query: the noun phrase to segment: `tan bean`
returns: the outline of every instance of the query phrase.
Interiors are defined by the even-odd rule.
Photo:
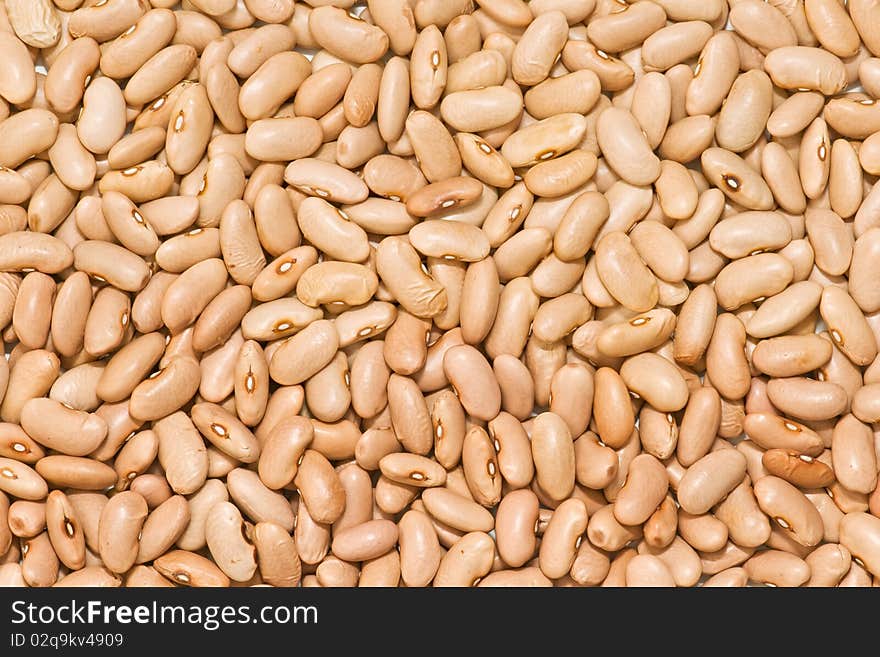
[[[500,501],[502,484],[498,463],[497,453],[493,442],[485,430],[478,426],[472,426],[465,435],[462,450],[462,465],[468,489],[476,502],[488,507],[494,506]]]
[[[294,482],[300,492],[303,501],[309,509],[309,514],[318,522],[332,523],[342,514],[345,504],[345,496],[337,474],[333,471],[332,467],[326,459],[318,453],[312,450],[306,450],[300,462]]]
[[[381,29],[349,15],[346,11],[333,7],[322,7],[314,8],[309,17],[309,28],[316,42],[331,53],[345,60],[358,64],[373,62],[382,57],[389,47],[389,38]]]
[[[120,573],[127,571],[137,560],[139,535],[147,516],[147,505],[143,497],[133,492],[127,491],[114,496],[103,509],[100,516],[99,531],[100,554],[105,566],[113,572]]]
[[[601,239],[596,247],[596,265],[601,281],[616,300],[635,312],[644,312],[650,310],[657,302],[659,294],[655,278],[641,259],[627,236],[619,232],[612,232]]]
[[[823,535],[823,522],[817,510],[798,489],[782,479],[772,476],[766,476],[757,480],[754,485],[755,496],[762,510],[795,540],[802,545],[811,546],[818,544]]]
[[[173,550],[163,555],[154,561],[154,567],[163,576],[174,583],[185,586],[202,587],[229,587],[230,579],[210,560],[198,554],[182,550]]]
[[[491,531],[495,525],[494,519],[485,508],[474,502],[445,488],[436,488],[426,489],[422,497],[426,509],[431,516],[443,523],[455,529],[463,532],[474,531]]]
[[[440,561],[434,581],[434,587],[459,586],[474,586],[479,580],[490,572],[494,553],[494,542],[487,534],[480,532],[473,532],[463,535]]]
[[[664,412],[672,412],[682,409],[687,402],[688,396],[687,385],[676,367],[663,357],[647,353],[634,356],[625,361],[620,370],[620,375],[627,387],[641,397],[658,410]]]
[[[429,518],[425,513],[415,510],[408,510],[398,523],[401,564],[401,577],[408,586],[427,586],[434,577],[442,556],[442,552],[434,529]]]
[[[748,334],[756,338],[766,338],[774,336],[789,330],[805,319],[810,313],[818,307],[822,292],[821,286],[811,281],[801,281],[793,284],[778,294],[766,299],[747,323],[746,328]]]
[[[720,501],[740,483],[745,472],[746,460],[742,455],[733,450],[720,450],[706,455],[688,468],[677,489],[679,503],[686,512],[698,515],[704,513]]]
[[[835,345],[856,365],[864,365],[873,360],[877,353],[877,345],[873,335],[868,328],[867,324],[852,297],[843,290],[831,285],[823,290],[819,308],[821,316],[825,321],[831,338]]]
[[[821,367],[831,358],[832,346],[830,342],[815,335],[811,334],[802,336],[783,336],[761,341],[755,349],[752,355],[753,365],[759,370],[773,377],[788,377],[806,374]]]
[[[831,442],[833,467],[835,476],[842,486],[857,493],[870,493],[876,488],[877,478],[876,454],[873,445],[873,437],[868,426],[860,422],[852,415],[844,415],[835,425]]]
[[[743,566],[750,580],[773,586],[794,587],[802,586],[810,577],[810,569],[808,564],[795,555],[779,550],[768,550],[759,553],[747,560]]]
[[[877,543],[875,531],[877,527],[876,517],[866,513],[849,513],[844,516],[840,524],[840,544],[849,550],[855,562],[861,562],[868,571],[875,575],[880,569],[877,553]]]
[[[764,67],[776,85],[786,89],[815,90],[831,96],[837,93],[846,85],[846,75],[842,62],[832,53],[820,49],[800,46],[786,46],[777,49],[769,54],[765,60]]]
[[[800,454],[794,450],[771,449],[766,451],[762,457],[762,462],[765,468],[772,474],[779,477],[800,488],[823,488],[831,485],[835,479],[833,471],[827,465],[804,454]]]
[[[805,586],[811,587],[828,586],[837,586],[842,578],[850,569],[852,562],[852,557],[848,549],[839,544],[830,543],[819,547],[804,559],[810,567],[811,577]]]
[[[616,108],[611,108],[599,115],[597,130],[599,145],[608,163],[621,178],[633,185],[648,185],[653,183],[661,174],[660,160],[652,154],[638,124],[628,111]],[[642,166],[634,167],[633,162],[640,162]]]
[[[54,585],[57,580],[59,572],[59,561],[53,549],[47,533],[43,532],[35,537],[23,542],[22,548],[21,575],[26,585],[34,587],[44,587]]]

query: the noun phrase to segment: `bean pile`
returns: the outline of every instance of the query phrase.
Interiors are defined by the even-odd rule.
[[[880,581],[880,182],[880,2],[869,0],[368,0],[123,0],[5,0],[0,6],[0,330],[9,358],[0,362],[0,584],[18,586],[745,586],[876,586]]]

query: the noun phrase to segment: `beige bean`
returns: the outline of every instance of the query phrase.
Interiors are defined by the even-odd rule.
[[[80,141],[84,147],[93,153],[99,154],[106,153],[125,133],[125,100],[117,84],[108,78],[96,78],[86,87],[82,101],[83,109],[77,122],[77,133]]]
[[[35,537],[23,542],[22,548],[21,575],[26,585],[34,587],[44,587],[54,585],[57,580],[59,572],[59,561],[53,549],[47,533],[43,532]]]
[[[872,383],[859,387],[852,399],[852,412],[857,418],[863,422],[875,422],[875,417],[877,417],[877,396],[878,388],[877,383]]]
[[[3,53],[3,58],[7,65],[0,80],[0,95],[6,100],[14,104],[23,104],[30,100],[36,92],[36,77],[31,59],[26,45],[11,31],[4,31],[0,37],[0,49]]]
[[[625,361],[620,370],[620,375],[627,387],[645,400],[658,410],[664,412],[673,412],[683,408],[687,401],[688,395],[686,383],[675,366],[663,357],[647,353],[631,357]]]
[[[490,507],[496,505],[500,501],[502,484],[498,463],[497,453],[493,442],[485,430],[478,426],[472,426],[465,435],[462,450],[462,465],[468,490],[475,501],[484,506]]]
[[[388,237],[381,242],[377,251],[377,271],[383,282],[403,306],[411,313],[419,317],[432,317],[443,311],[447,304],[446,290],[421,269],[420,261],[416,252],[409,244],[400,238]]]
[[[741,481],[745,473],[746,463],[745,457],[733,450],[721,450],[707,454],[688,468],[677,489],[678,499],[682,509],[689,513],[697,515],[704,513],[727,496]]]
[[[761,253],[736,260],[722,269],[716,280],[715,289],[719,305],[728,310],[733,310],[748,302],[782,292],[793,279],[793,268],[791,263],[782,256],[772,253]]]
[[[460,345],[448,350],[444,357],[444,371],[466,411],[475,417],[488,421],[497,416],[501,405],[501,392],[490,365],[476,349],[468,345]]]
[[[155,508],[149,515],[144,523],[141,531],[137,561],[141,563],[155,559],[169,550],[183,533],[190,521],[190,513],[187,500],[183,496],[178,495],[170,497]]]
[[[23,538],[32,538],[46,529],[46,502],[34,502],[19,500],[11,504],[8,511],[8,526],[14,535]]]
[[[779,448],[786,449],[792,449],[814,457],[820,455],[824,446],[820,436],[808,427],[804,425],[777,415],[766,413],[748,413],[745,418],[744,427],[749,437],[762,447],[769,449]]]
[[[840,484],[849,490],[859,493],[870,493],[876,488],[877,478],[876,454],[873,445],[873,437],[869,428],[849,413],[836,422],[832,435],[831,450],[834,474]]]
[[[597,126],[599,145],[610,167],[627,182],[634,185],[648,185],[657,180],[661,172],[660,161],[651,152],[638,124],[628,111],[617,108],[610,108],[600,114]],[[636,162],[640,162],[640,166],[632,166]]]
[[[67,496],[63,492],[55,490],[51,492],[46,501],[46,525],[49,539],[56,554],[61,562],[68,568],[72,570],[79,570],[85,564],[85,537],[76,511]]]
[[[832,347],[830,342],[816,335],[811,334],[802,336],[783,336],[761,341],[752,353],[752,363],[758,370],[773,377],[788,377],[807,374],[811,371],[819,368],[831,359]]]
[[[39,233],[22,231],[6,233],[0,237],[0,268],[4,271],[13,271],[34,270],[49,274],[56,273],[69,266],[73,263],[73,255],[69,247],[60,240],[50,235]]]
[[[810,281],[801,281],[793,284],[778,294],[766,299],[747,323],[746,328],[748,334],[756,338],[765,338],[774,336],[789,330],[805,319],[808,315],[818,307],[822,292],[822,288],[817,284]]]
[[[29,464],[33,464],[45,455],[45,450],[29,436],[17,424],[5,423],[0,423],[0,455]]]
[[[260,522],[255,525],[253,531],[253,543],[256,549],[256,554],[260,575],[264,581],[278,587],[294,587],[299,584],[302,574],[302,566],[292,537],[282,528],[274,523]]]
[[[252,463],[257,461],[259,457],[259,443],[247,427],[238,419],[220,406],[210,403],[200,403],[194,405],[191,410],[192,421],[202,435],[223,452],[245,463]]]
[[[532,165],[564,154],[577,146],[584,134],[586,125],[584,117],[573,113],[558,114],[533,124],[514,132],[504,143],[501,150],[502,154],[514,168]]]
[[[796,488],[782,479],[772,476],[759,478],[754,484],[755,496],[762,510],[795,540],[802,545],[811,546],[818,544],[823,537],[823,523],[818,511],[808,499]]]
[[[235,581],[248,581],[253,575],[257,567],[255,547],[245,537],[245,525],[240,512],[233,504],[226,502],[215,504],[209,511],[206,519],[205,532],[208,547],[217,564],[225,574]]]
[[[333,470],[328,461],[316,451],[306,450],[300,462],[294,482],[299,490],[303,500],[310,509],[309,514],[319,522],[333,522],[341,515],[345,505],[345,496],[337,474]]]
[[[474,502],[443,487],[426,489],[422,496],[425,508],[430,515],[441,522],[455,529],[463,532],[474,531],[491,531],[495,525],[494,519],[485,508]]]
[[[852,557],[848,549],[839,544],[830,543],[819,547],[808,555],[805,560],[810,567],[811,575],[810,579],[805,586],[814,587],[837,586],[849,570],[852,563]]]
[[[427,488],[435,486],[442,486],[446,480],[446,471],[437,463],[426,457],[414,454],[400,453],[391,453],[379,460],[379,468],[383,475],[392,481],[421,488]]]
[[[120,573],[127,571],[137,560],[139,535],[148,514],[147,505],[143,497],[133,492],[127,491],[114,496],[101,511],[99,526],[100,555],[106,567],[113,572]]]
[[[701,51],[697,68],[686,92],[686,107],[688,115],[692,117],[703,114],[712,114],[719,109],[737,75],[739,56],[734,39],[724,30],[710,37]]]
[[[0,124],[0,142],[3,146],[3,154],[0,158],[0,166],[11,168],[17,167],[28,159],[49,148],[55,141],[59,127],[59,120],[53,113],[45,109],[34,108],[25,110],[11,116]]]
[[[358,64],[373,62],[381,58],[389,48],[389,37],[378,27],[369,24],[350,15],[346,11],[333,7],[322,6],[314,9],[309,16],[309,29],[316,42],[331,53],[347,61]]]
[[[759,553],[747,560],[743,566],[750,580],[773,586],[794,587],[802,586],[810,579],[810,568],[808,564],[795,555],[779,550],[768,550]]]
[[[866,513],[849,513],[844,516],[840,524],[840,544],[849,550],[852,555],[854,561],[862,563],[869,572],[876,574],[880,568],[878,563],[876,530],[877,526],[876,517]]]
[[[35,466],[39,474],[54,486],[63,487],[81,488],[87,490],[102,490],[112,485],[116,480],[115,472],[107,465],[98,461],[85,458],[62,455],[51,455],[43,458]]]
[[[401,565],[401,576],[406,586],[427,586],[434,577],[442,557],[442,551],[439,544],[436,533],[427,514],[421,511],[411,509],[404,514],[398,524]]]
[[[771,379],[767,387],[767,392],[771,402],[783,413],[807,420],[820,420],[829,419],[845,411],[848,400],[845,391],[835,383],[818,381],[803,377],[791,377],[789,378]]]
[[[434,580],[434,587],[459,586],[474,586],[479,580],[490,572],[494,554],[494,542],[487,534],[480,532],[471,532],[463,536],[441,559]]]
[[[433,429],[429,412],[423,396],[412,379],[393,373],[389,378],[387,387],[389,408],[391,415],[391,422],[398,439],[407,451],[421,455],[427,454],[430,450],[433,443]]]
[[[570,493],[574,484],[575,474],[575,452],[570,433],[562,418],[552,413],[543,413],[536,418],[532,439],[532,451],[538,483],[546,493],[556,500],[565,499]]]
[[[785,89],[815,90],[827,95],[835,95],[846,85],[846,74],[842,62],[833,54],[818,48],[810,48],[802,46],[786,46],[769,53],[764,62],[765,69],[776,85]]]
[[[311,117],[297,117],[293,118],[273,118],[261,119],[251,124],[246,132],[246,148],[248,155],[262,161],[272,162],[289,161],[309,156],[317,150],[322,142],[323,134],[319,123]]]
[[[863,365],[872,361],[877,353],[876,341],[853,298],[840,288],[830,285],[823,290],[819,307],[820,313],[826,324],[830,336],[835,345],[856,365]]]
[[[162,575],[169,580],[179,585],[197,587],[229,587],[230,579],[210,560],[196,553],[183,550],[173,550],[163,555],[154,561],[154,567]]]
[[[150,269],[144,260],[121,246],[107,242],[95,240],[87,240],[76,245],[73,255],[73,265],[78,270],[84,272],[99,282],[106,282],[121,290],[132,292],[137,292],[144,289],[150,279]],[[166,278],[166,282],[170,284],[170,280]]]
[[[622,232],[612,232],[600,240],[596,247],[596,266],[602,283],[619,302],[635,312],[644,312],[650,310],[657,302],[659,294],[655,278],[639,256],[630,239]]]
[[[409,115],[405,122],[406,135],[409,139],[420,168],[426,179],[430,182],[438,182],[446,178],[459,175],[461,168],[461,159],[452,137],[440,120],[424,110],[419,110]]]
[[[356,526],[348,528],[334,536],[332,547],[334,554],[349,561],[364,561],[376,558],[388,552],[397,543],[398,531],[397,527],[392,521],[379,519],[380,520],[371,520]]]
[[[715,517],[727,527],[729,538],[744,547],[753,548],[767,542],[772,533],[770,522],[759,506],[753,490],[751,478],[746,476],[714,510]]]
[[[570,570],[573,564],[585,530],[587,526],[587,511],[582,501],[575,499],[565,501],[556,508],[544,533],[539,551],[539,565],[542,571],[547,577],[556,578],[563,576]]]
[[[60,369],[60,361],[55,354],[42,349],[25,352],[12,365],[9,375],[9,384],[6,389],[6,393],[0,406],[0,416],[4,421],[19,423],[21,410],[26,402],[33,398],[41,397],[48,393],[52,385],[58,376]]]
[[[551,68],[566,42],[568,33],[568,22],[562,12],[550,11],[537,16],[528,26],[513,52],[511,71],[515,82],[524,85],[535,85],[547,78]]]
[[[630,233],[630,238],[637,252],[648,267],[656,274],[659,280],[675,283],[681,282],[688,275],[689,257],[686,247],[679,237],[671,230],[658,222],[639,222]],[[666,257],[657,257],[662,251]]]
[[[107,423],[100,416],[70,408],[56,401],[46,398],[34,398],[25,403],[21,410],[21,427],[32,437],[46,447],[73,456],[84,456],[92,452],[107,437]]]
[[[773,203],[772,194],[767,184],[756,171],[737,155],[723,149],[713,147],[704,151],[700,158],[704,173],[708,180],[732,200],[750,210],[771,210]]]
[[[665,469],[658,459],[648,454],[638,455],[630,464],[626,482],[614,502],[614,514],[616,519],[624,525],[636,525],[644,523],[654,512],[665,497],[668,484]]]
[[[286,498],[264,486],[255,472],[244,468],[235,468],[227,474],[227,485],[230,497],[239,509],[250,519],[254,522],[260,522],[271,521],[283,527],[288,531],[292,531],[295,523],[295,516]]]

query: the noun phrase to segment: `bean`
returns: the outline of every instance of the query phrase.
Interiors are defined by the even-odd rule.
[[[611,232],[600,240],[596,247],[596,268],[602,283],[616,300],[631,310],[638,312],[647,312],[657,303],[659,296],[656,280],[639,256],[628,237],[620,232]]]
[[[534,466],[528,437],[522,425],[512,415],[502,412],[489,423],[488,430],[496,451],[499,470],[504,478],[512,487],[524,487],[530,482],[534,473]]]
[[[531,22],[514,50],[511,65],[512,76],[520,85],[535,85],[547,78],[551,68],[566,42],[568,22],[561,12],[551,11],[540,15]]]
[[[877,538],[876,531],[877,527],[876,518],[866,513],[849,513],[842,518],[840,526],[840,537],[841,545],[849,550],[855,562],[861,562],[870,573],[876,574],[880,568],[877,559]]]
[[[784,89],[815,90],[827,95],[835,95],[846,85],[846,74],[842,62],[833,54],[818,48],[791,45],[777,48],[766,57],[764,67],[776,85]]]
[[[704,513],[721,500],[739,484],[745,472],[746,461],[742,455],[732,450],[721,450],[716,452],[712,452],[703,457],[688,469],[678,486],[678,498],[682,509],[689,513],[696,514]]]
[[[852,415],[844,415],[835,425],[831,442],[834,474],[838,481],[849,490],[859,493],[870,493],[876,488],[877,478],[876,454],[873,448],[873,437],[868,427],[859,421]]]
[[[810,568],[806,562],[794,555],[778,550],[768,550],[757,554],[746,561],[744,567],[749,578],[754,581],[773,586],[780,586],[795,587],[803,585],[810,578]]]
[[[483,577],[489,573],[494,553],[493,542],[490,536],[481,532],[472,532],[465,535],[456,542],[454,549],[450,549],[440,561],[434,581],[434,587],[457,586],[473,586]]]
[[[762,510],[795,540],[802,545],[811,546],[818,544],[823,535],[823,523],[817,510],[802,493],[786,481],[773,476],[759,478],[755,483],[755,496]]]
[[[679,410],[687,403],[688,396],[687,385],[674,365],[662,357],[654,354],[641,354],[627,359],[621,367],[620,376],[629,389],[643,398],[656,409],[663,412],[671,412]]]
[[[560,0],[310,2],[221,0],[87,2],[8,1],[0,43],[8,64],[0,76],[0,322],[8,354],[0,368],[0,580],[22,585],[272,585],[276,586],[667,585],[797,585],[870,584],[877,508],[877,321],[876,266],[879,143],[877,9],[870,3],[655,0],[626,3]]]
[[[545,413],[536,418],[532,442],[532,455],[534,460],[537,479],[543,490],[554,499],[561,500],[569,495],[574,484],[575,474],[575,453],[570,434],[562,418],[553,413]]]
[[[338,477],[326,459],[313,450],[306,450],[299,464],[299,468],[294,481],[311,516],[318,522],[332,522],[340,516],[345,506],[345,496]]]
[[[136,493],[128,491],[119,494],[111,499],[101,512],[99,524],[99,538],[101,559],[112,572],[121,573],[127,571],[135,562],[137,558],[140,531],[147,517],[147,505],[143,498]]]
[[[493,442],[485,430],[478,426],[473,426],[466,432],[462,448],[462,465],[468,490],[475,501],[484,506],[493,506],[500,501],[502,483],[498,463],[497,454]]]
[[[205,587],[228,587],[230,579],[215,565],[208,559],[195,553],[182,550],[174,550],[165,554],[154,561],[154,567],[159,573],[172,582],[182,586]]]

